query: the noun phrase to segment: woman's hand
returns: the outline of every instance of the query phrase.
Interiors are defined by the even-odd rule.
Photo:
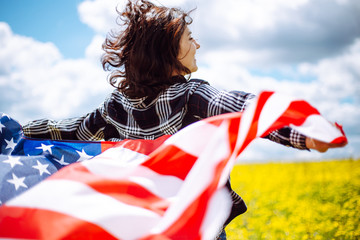
[[[309,137],[306,137],[305,143],[307,148],[316,150],[323,153],[324,152],[325,152],[330,148],[336,148],[343,147],[347,145],[347,142],[341,143],[340,144],[330,143],[323,142]]]
[[[343,147],[347,145],[347,141],[342,143],[328,143],[324,142],[308,137],[306,137],[305,143],[307,148],[316,150],[322,153],[327,151],[330,148],[338,148]],[[344,130],[343,132],[342,126],[335,122],[333,125],[337,128],[345,135]]]

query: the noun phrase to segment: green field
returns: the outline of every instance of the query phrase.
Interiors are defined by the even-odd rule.
[[[231,222],[226,228],[228,239],[271,239],[275,240],[288,239],[337,239],[341,240],[360,239],[360,160],[338,160],[334,161],[299,163],[241,164],[235,166],[231,175],[232,188],[241,195],[247,204],[248,211]]]

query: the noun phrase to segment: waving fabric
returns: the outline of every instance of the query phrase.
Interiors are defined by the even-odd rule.
[[[27,139],[22,136],[20,127],[11,137],[4,138],[0,163],[0,169],[6,168],[7,172],[0,174],[1,188],[13,189],[15,193],[9,198],[10,190],[0,192],[3,204],[0,208],[0,238],[27,239],[213,239],[229,215],[231,204],[230,197],[224,185],[237,158],[250,142],[275,130],[289,125],[306,135],[327,142],[339,143],[348,141],[340,128],[326,121],[317,110],[304,101],[290,99],[271,92],[262,92],[244,113],[234,113],[221,115],[200,121],[191,125],[172,136],[165,136],[156,140],[125,140],[119,143],[46,141]],[[26,166],[36,175],[44,176],[45,180],[38,178],[31,188],[27,179],[31,177],[30,171],[15,171]],[[5,122],[10,118],[4,114],[1,120],[0,130],[5,133],[7,128]],[[32,146],[34,156],[20,156],[28,153],[28,143]],[[91,160],[79,161],[81,154]],[[100,146],[100,150],[89,150]],[[3,155],[11,153],[18,155]]]

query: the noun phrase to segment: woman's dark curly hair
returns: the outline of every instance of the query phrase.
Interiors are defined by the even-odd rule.
[[[172,84],[179,81],[179,78],[172,77],[174,73],[183,74],[190,74],[190,70],[182,65],[177,58],[180,48],[180,39],[185,30],[187,25],[191,24],[192,20],[187,13],[179,9],[157,6],[150,2],[145,0],[139,0],[133,1],[129,0],[123,12],[118,12],[119,18],[123,23],[123,30],[118,33],[113,31],[109,33],[102,46],[105,53],[102,58],[102,65],[105,70],[112,70],[109,80],[110,84],[126,95],[131,98],[139,98],[147,96],[155,96]]]

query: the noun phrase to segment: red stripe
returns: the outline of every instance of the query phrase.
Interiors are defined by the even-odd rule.
[[[258,98],[257,104],[253,118],[249,128],[248,133],[240,149],[238,150],[237,155],[238,155],[249,145],[252,140],[256,138],[257,133],[258,129],[258,124],[260,115],[263,108],[268,99],[275,93],[273,92],[262,92]]]
[[[345,133],[343,129],[342,125],[339,124],[335,122],[335,125],[340,131],[343,135],[343,136],[337,138],[332,141],[331,143],[338,144],[347,143],[347,138],[345,137]]]
[[[57,239],[106,239],[111,240],[116,238],[100,227],[89,222],[56,212],[45,210],[27,208],[9,207],[11,206],[2,205],[0,213],[0,237],[5,238],[40,239],[48,240]]]
[[[238,133],[240,124],[240,120],[243,113],[241,112],[237,112],[233,113],[227,113],[207,118],[201,121],[207,122],[206,123],[215,125],[216,126],[220,126],[224,121],[228,121],[229,123],[228,133],[229,135],[229,142],[230,150],[233,151],[235,147],[238,136]]]
[[[134,140],[126,139],[122,141],[113,143],[109,142],[103,142],[102,145],[102,151],[104,151],[112,147],[119,147],[126,148],[139,153],[146,155],[148,155],[160,146],[164,141],[170,137],[170,135],[165,135],[153,140],[148,140],[138,139]]]
[[[229,137],[229,141],[230,151],[233,152],[235,148],[238,137],[238,135],[240,124],[241,115],[239,115],[235,118],[229,119],[230,121],[228,131]]]
[[[206,122],[206,123],[215,125],[216,126],[220,126],[224,121],[229,120],[236,120],[234,119],[240,120],[241,117],[243,113],[241,112],[235,112],[233,113],[226,113],[219,115],[214,116],[201,120],[202,122]]]
[[[302,125],[310,115],[320,115],[320,114],[317,109],[316,109],[306,102],[301,100],[297,101],[294,101],[290,103],[288,107],[284,112],[273,124],[262,136],[262,137],[267,135],[271,132],[282,127],[291,125],[290,124],[290,123],[295,125],[298,126]]]
[[[342,125],[341,125],[336,122],[335,123],[334,122],[335,126],[339,129],[341,133],[345,136],[345,133],[343,129]]]
[[[101,143],[101,152],[103,152],[108,149],[113,147],[117,144],[119,143],[117,142],[104,141],[102,142]]]
[[[164,239],[201,239],[201,236],[199,230],[203,222],[205,216],[208,210],[209,199],[213,196],[218,187],[218,183],[229,156],[227,156],[224,160],[219,163],[214,169],[213,179],[210,183],[204,190],[184,211],[179,217],[179,220],[174,222],[170,227],[160,234],[156,234],[150,235],[141,240]]]
[[[125,179],[111,179],[100,176],[89,172],[87,168],[80,164],[73,164],[72,167],[67,167],[62,169],[56,174],[48,178],[48,180],[53,180],[57,179],[64,180],[70,180],[80,182],[85,184],[100,193],[105,194],[113,198],[126,204],[144,208],[152,211],[160,215],[163,215],[167,209],[170,203],[165,199],[159,197],[148,190],[144,187],[140,185]]]
[[[153,154],[150,154],[150,158],[141,164],[146,167],[147,167],[153,171],[163,175],[171,175],[179,178],[184,180],[194,164],[196,162],[197,158],[183,151],[179,148],[175,146],[171,145],[167,145],[157,149]]]
[[[335,139],[330,143],[334,144],[340,144],[347,143],[347,138],[344,136],[340,136],[342,137],[339,137]]]

